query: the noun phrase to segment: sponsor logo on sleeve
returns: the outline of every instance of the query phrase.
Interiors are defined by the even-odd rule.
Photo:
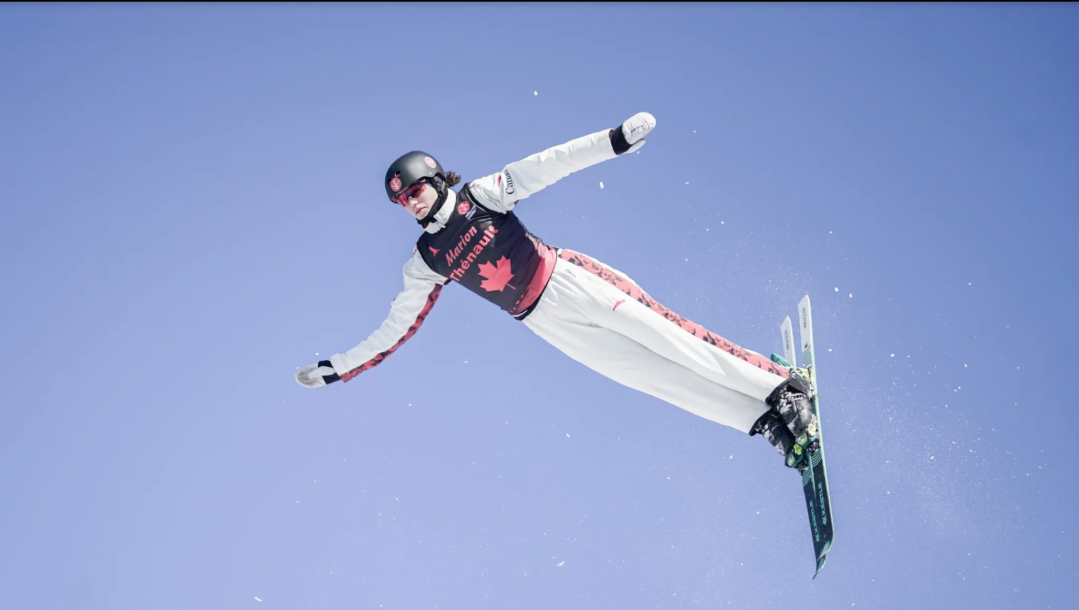
[[[463,201],[457,206],[457,211],[459,215],[463,215],[467,214],[470,210],[470,206],[467,201]]]
[[[510,195],[515,192],[515,188],[513,180],[511,175],[508,170],[504,170],[502,174],[506,177],[505,186],[505,194]]]

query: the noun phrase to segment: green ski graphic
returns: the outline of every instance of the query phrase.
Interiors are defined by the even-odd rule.
[[[817,368],[815,360],[810,300],[808,294],[798,303],[801,351],[800,364],[796,361],[791,322],[788,316],[782,323],[781,329],[784,357],[772,354],[772,360],[784,366],[795,368],[799,374],[811,381],[814,389],[811,404],[818,421],[817,439],[805,448],[809,464],[802,473],[802,484],[814,547],[816,562],[815,578],[824,566],[834,538],[834,529],[827,476],[819,399],[820,388]]]

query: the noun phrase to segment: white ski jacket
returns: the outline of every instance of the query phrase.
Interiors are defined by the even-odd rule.
[[[608,128],[537,153],[506,166],[502,171],[471,182],[468,189],[479,204],[491,211],[506,214],[513,210],[517,203],[575,172],[617,156],[611,142]],[[416,333],[437,300],[442,288],[450,279],[434,272],[415,249],[413,255],[403,266],[403,289],[393,301],[388,315],[379,327],[357,346],[343,353],[335,354],[329,358],[335,371],[344,382],[379,364]],[[435,233],[443,229],[457,205],[457,193],[450,189],[445,203],[425,229],[429,233]]]

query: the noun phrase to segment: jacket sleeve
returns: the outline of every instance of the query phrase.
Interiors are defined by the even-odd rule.
[[[403,268],[404,288],[393,301],[388,315],[379,328],[360,344],[344,353],[331,355],[330,362],[342,381],[347,382],[361,373],[378,365],[415,334],[436,302],[444,285],[449,280],[430,269],[418,252],[414,251],[413,257],[406,262]]]
[[[474,181],[469,184],[469,189],[481,205],[494,211],[507,213],[513,209],[518,201],[524,199],[575,172],[617,156],[612,145],[608,129],[578,138],[535,154],[508,165],[500,172]]]

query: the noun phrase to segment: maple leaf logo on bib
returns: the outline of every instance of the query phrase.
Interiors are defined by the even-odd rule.
[[[479,276],[486,278],[479,286],[488,292],[501,291],[507,286],[516,291],[516,288],[508,284],[513,275],[510,261],[503,255],[495,264],[487,263],[481,263],[478,268]]]

